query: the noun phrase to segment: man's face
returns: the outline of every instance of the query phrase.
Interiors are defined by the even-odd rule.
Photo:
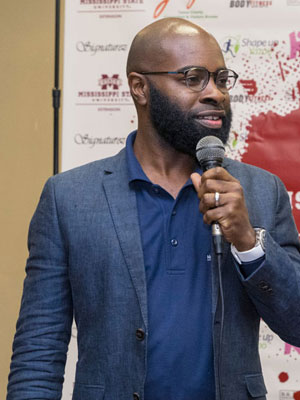
[[[177,104],[171,101],[169,97],[165,95],[152,84],[149,81],[150,89],[150,116],[152,123],[160,137],[162,138],[177,151],[194,156],[197,143],[202,138],[210,135],[218,137],[224,144],[227,142],[229,134],[232,114],[230,107],[227,111],[225,115],[221,117],[222,123],[221,128],[216,129],[200,124],[198,120],[198,113],[195,111],[185,111]]]
[[[215,84],[212,77],[207,86],[200,92],[196,92],[187,87],[182,73],[172,75],[147,75],[149,86],[149,117],[159,136],[177,150],[184,153],[194,155],[197,142],[203,137],[209,135],[217,136],[225,143],[229,135],[231,120],[231,112],[228,92],[220,91]],[[189,36],[185,35],[180,36],[175,40],[166,38],[163,44],[165,51],[166,57],[162,59],[156,67],[151,67],[151,71],[175,71],[190,66],[203,67],[212,72],[226,68],[221,50],[214,40],[197,34]]]

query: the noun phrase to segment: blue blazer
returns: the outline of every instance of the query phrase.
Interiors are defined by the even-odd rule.
[[[78,328],[78,358],[73,400],[117,400],[144,399],[143,390],[147,366],[147,304],[145,275],[135,193],[129,188],[125,153],[123,149],[118,155],[83,166],[52,177],[47,182],[30,226],[29,239],[30,254],[27,262],[23,296],[13,347],[13,353],[8,388],[7,400],[42,399],[60,399],[67,351],[73,316]],[[213,288],[212,292],[213,334],[217,399],[219,375],[223,394],[222,400],[265,399],[266,390],[264,385],[258,351],[260,317],[286,342],[300,347],[300,263],[298,234],[293,220],[288,196],[280,179],[265,171],[226,158],[223,166],[242,183],[252,226],[267,228],[265,262],[246,280],[241,274],[232,257],[229,244],[225,244],[222,268],[225,303],[225,312],[221,370],[218,375],[218,356],[220,348],[220,306],[218,288],[218,275],[215,260],[212,260]],[[136,333],[139,328],[145,332],[144,340]]]

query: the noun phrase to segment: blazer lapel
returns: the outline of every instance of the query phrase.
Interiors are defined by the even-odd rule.
[[[114,159],[117,161],[113,167],[106,169],[103,181],[104,189],[122,252],[132,280],[139,302],[143,319],[147,328],[147,300],[146,281],[143,254],[137,210],[136,196],[134,191],[130,190],[128,177],[126,160],[124,150]]]

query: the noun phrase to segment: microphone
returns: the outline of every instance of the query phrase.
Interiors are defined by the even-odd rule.
[[[214,168],[218,166],[222,166],[223,161],[225,152],[225,147],[220,139],[214,136],[206,136],[198,141],[196,148],[196,157],[203,172],[207,171],[209,169]],[[216,254],[222,254],[222,234],[220,226],[217,222],[212,222],[212,233],[214,248]]]

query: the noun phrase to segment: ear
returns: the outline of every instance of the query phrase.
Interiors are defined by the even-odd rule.
[[[134,101],[140,105],[146,105],[147,103],[147,99],[148,87],[146,78],[142,75],[138,73],[134,72],[131,72],[128,76],[128,83],[132,97],[133,97]]]

